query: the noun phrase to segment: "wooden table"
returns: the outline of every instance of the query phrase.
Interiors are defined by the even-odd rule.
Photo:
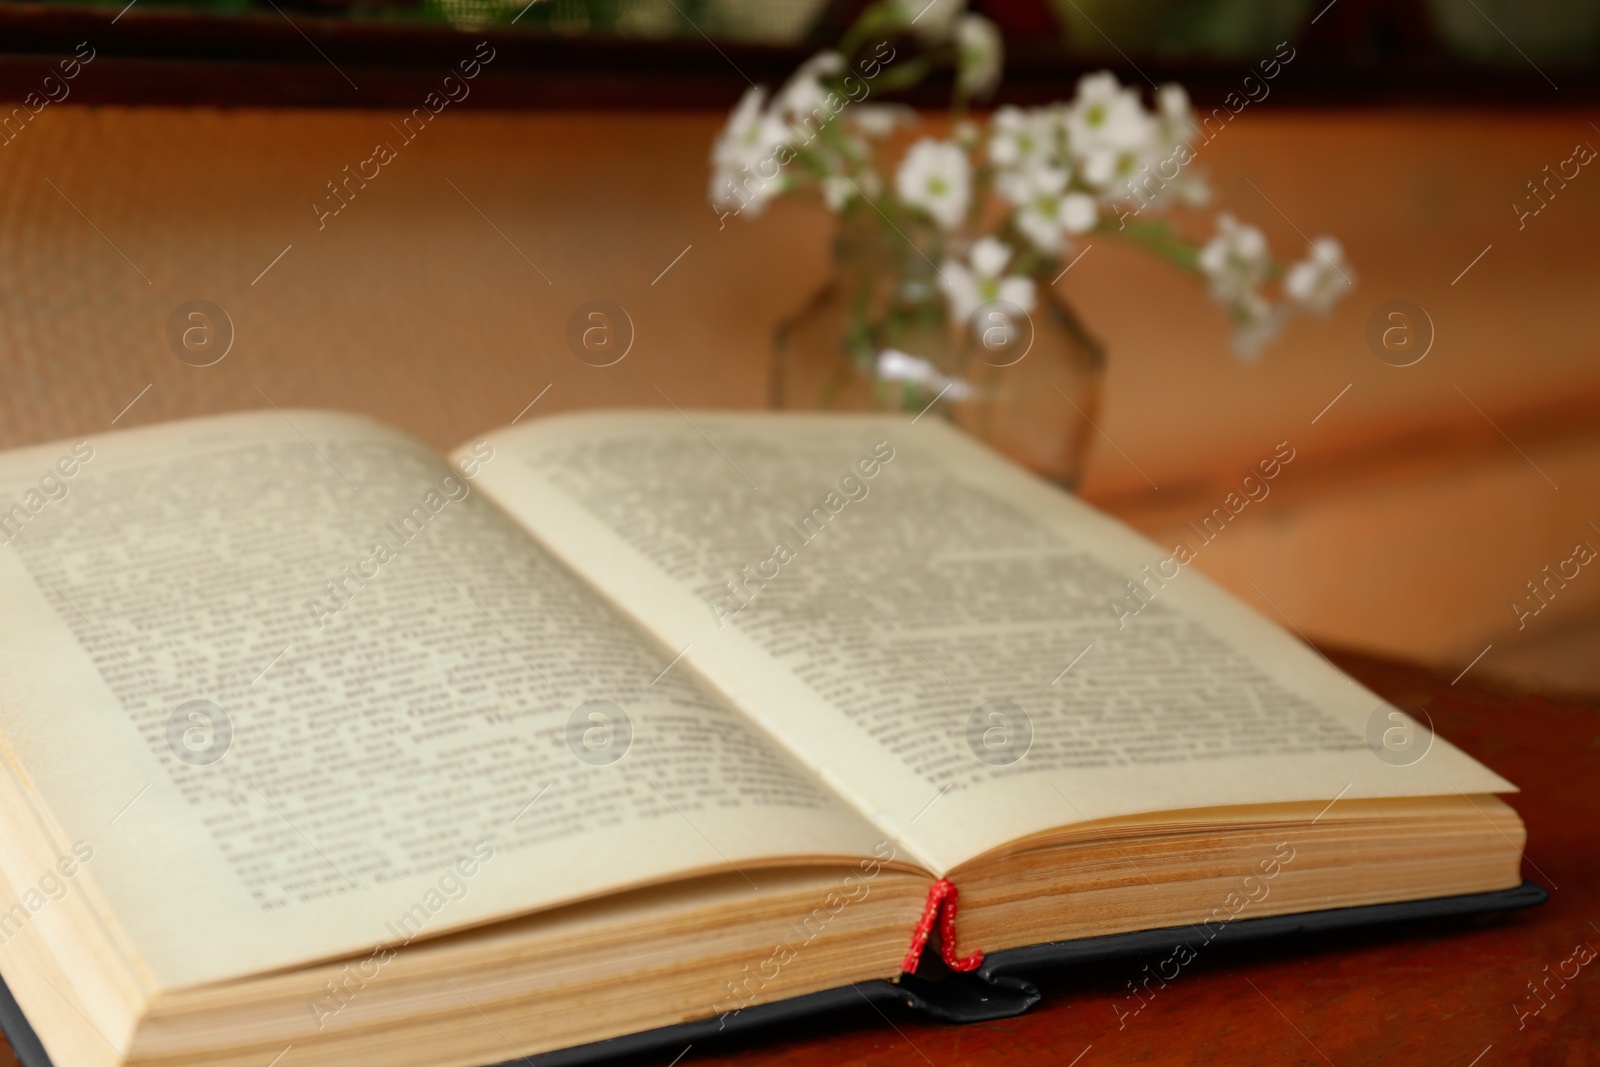
[[[1596,705],[1537,697],[1511,698],[1410,668],[1346,655],[1335,658],[1362,682],[1401,706],[1422,705],[1442,734],[1523,788],[1512,800],[1530,830],[1523,876],[1546,887],[1551,899],[1541,907],[1486,919],[1421,923],[1258,946],[1218,947],[1120,1030],[1112,1006],[1139,965],[1117,964],[1037,976],[1045,1001],[1028,1014],[1000,1022],[962,1026],[931,1025],[908,1014],[871,1008],[688,1050],[680,1066],[731,1065],[918,1067],[1147,1064],[1453,1065],[1457,1067],[1600,1063],[1600,957],[1582,968],[1572,981],[1549,980],[1548,1004],[1540,1012],[1527,984],[1545,982],[1584,943],[1600,952],[1600,713]],[[675,1051],[625,1062],[665,1067]],[[1518,1007],[1530,1012],[1519,1029]]]

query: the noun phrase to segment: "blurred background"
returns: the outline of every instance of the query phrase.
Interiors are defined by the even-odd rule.
[[[0,3],[0,448],[270,404],[366,412],[445,448],[517,417],[599,406],[765,407],[773,329],[828,277],[833,221],[821,204],[777,203],[754,225],[707,207],[708,152],[730,109],[751,84],[775,85],[853,21],[865,5],[841,0],[217,0],[72,3]],[[1168,545],[1285,441],[1296,460],[1195,564],[1318,646],[1365,651],[1523,690],[1600,693],[1600,570],[1531,591],[1584,544],[1600,549],[1600,364],[1596,352],[1600,172],[1549,182],[1549,171],[1600,146],[1600,5],[1574,0],[973,0],[1003,33],[1007,76],[992,105],[1068,99],[1083,73],[1109,68],[1129,86],[1181,81],[1201,113],[1221,104],[1265,58],[1291,48],[1295,59],[1205,149],[1202,163],[1218,201],[1295,255],[1311,233],[1339,234],[1357,283],[1329,319],[1298,321],[1253,365],[1231,353],[1228,326],[1188,277],[1112,241],[1098,241],[1058,284],[1108,360],[1082,495]],[[625,309],[635,335],[626,359],[604,368],[574,357],[565,336],[574,309],[598,299]],[[200,368],[173,358],[165,334],[174,309],[197,299],[225,308],[233,344],[222,361]],[[1398,299],[1420,308],[1426,356],[1405,367],[1380,357],[1368,336],[1375,315]],[[471,55],[491,56],[464,96],[412,140],[396,125]],[[402,146],[334,221],[315,206],[382,141]],[[937,109],[950,93],[937,77],[896,99]]]

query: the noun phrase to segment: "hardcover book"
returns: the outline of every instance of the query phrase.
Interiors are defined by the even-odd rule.
[[[490,432],[445,455],[362,417],[293,410],[200,419],[6,452],[0,470],[0,972],[15,999],[0,1015],[28,1066],[263,1067],[292,1050],[294,1064],[464,1067],[536,1057],[568,1062],[861,999],[899,999],[955,1019],[1018,1012],[1038,997],[1019,973],[1040,963],[1156,950],[1157,973],[1182,967],[1214,939],[1533,903],[1541,892],[1520,882],[1521,820],[1499,796],[1515,788],[1196,572],[1194,544],[1158,546],[931,418],[624,411],[548,417]],[[1285,443],[1250,476],[1270,480],[1294,454]]]

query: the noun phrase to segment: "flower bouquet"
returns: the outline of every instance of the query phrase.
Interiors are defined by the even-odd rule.
[[[994,93],[1002,71],[1002,40],[995,24],[954,0],[878,0],[848,30],[837,49],[810,58],[771,98],[761,86],[745,92],[713,146],[710,202],[721,218],[759,215],[773,198],[814,190],[840,221],[834,280],[776,334],[771,398],[776,406],[875,408],[940,412],[1049,477],[1071,487],[1081,471],[1104,368],[1100,348],[1056,293],[1054,284],[1100,236],[1132,241],[1199,277],[1233,320],[1238,354],[1251,361],[1297,312],[1327,313],[1353,281],[1353,271],[1331,236],[1312,241],[1306,258],[1284,269],[1272,260],[1262,231],[1221,213],[1209,240],[1186,240],[1169,215],[1205,205],[1210,193],[1194,163],[1201,130],[1184,89],[1174,84],[1156,88],[1150,105],[1106,71],[1081,77],[1072,101],[1034,108],[1000,107],[984,118],[971,114],[971,104]],[[943,70],[953,72],[952,114],[935,135],[910,108],[875,100]]]

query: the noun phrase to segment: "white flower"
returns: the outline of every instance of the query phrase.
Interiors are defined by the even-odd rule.
[[[970,198],[970,165],[964,152],[957,145],[924,137],[911,146],[896,175],[896,192],[906,204],[925,210],[943,228],[952,229],[959,225],[966,213]]]
[[[1080,174],[1084,183],[1109,197],[1147,202],[1162,190],[1164,183],[1159,169],[1163,159],[1154,141],[1132,148],[1102,146],[1091,150],[1081,159]]]
[[[1188,144],[1196,131],[1189,96],[1180,84],[1170,83],[1160,87],[1155,95],[1162,135],[1171,145]]]
[[[877,377],[886,381],[906,381],[921,385],[952,401],[969,399],[976,392],[968,382],[944,375],[930,360],[910,355],[897,349],[887,348],[879,353],[876,368]]]
[[[1257,363],[1265,346],[1277,336],[1283,327],[1286,317],[1281,307],[1275,308],[1257,293],[1249,293],[1233,310],[1238,323],[1233,338],[1233,345],[1236,353],[1243,362]]]
[[[1244,306],[1255,294],[1256,289],[1266,276],[1269,263],[1266,239],[1259,229],[1238,222],[1232,215],[1224,213],[1218,217],[1218,234],[1199,251],[1198,264],[1210,283],[1211,295],[1221,302],[1238,307]]]
[[[1060,201],[1059,216],[1063,229],[1069,234],[1078,234],[1085,233],[1094,228],[1099,220],[1099,206],[1094,198],[1085,193],[1069,193]]]
[[[1123,199],[1137,199],[1141,211],[1147,207],[1164,208],[1171,200],[1191,207],[1200,206],[1209,200],[1210,191],[1203,176],[1189,167],[1195,155],[1189,147],[1197,130],[1188,95],[1181,85],[1167,83],[1156,91],[1156,128],[1148,148],[1127,150],[1106,160],[1097,160],[1094,168],[1097,178],[1104,172],[1108,181],[1117,183],[1116,195]]]
[[[946,259],[941,269],[941,287],[949,298],[953,320],[961,324],[967,323],[983,304],[996,300],[1004,300],[1026,314],[1034,307],[1034,280],[1022,275],[1003,276],[1004,269],[1011,259],[1012,249],[993,237],[985,237],[974,244],[969,255],[969,265],[954,259]]]
[[[1068,175],[1063,169],[1036,163],[1029,166],[997,171],[994,178],[995,186],[1000,195],[1018,207],[1027,203],[1035,193],[1036,188],[1055,186],[1057,192],[1065,186]],[[1059,174],[1060,182],[1055,180]]]
[[[764,156],[785,141],[787,132],[778,117],[765,110],[765,89],[753,87],[746,91],[730,114],[729,120],[713,145],[712,161],[718,165],[735,166],[748,163]]]
[[[1258,229],[1241,223],[1228,214],[1218,216],[1218,234],[1199,251],[1198,265],[1209,281],[1211,295],[1231,308],[1237,327],[1234,344],[1239,356],[1247,362],[1255,362],[1266,343],[1277,335],[1286,320],[1286,309],[1272,306],[1257,290],[1267,273],[1270,261],[1265,237]]]
[[[1098,222],[1098,206],[1093,197],[1081,192],[1067,192],[1068,173],[1058,168],[1034,167],[1001,175],[997,183],[1001,193],[1019,207],[1013,221],[1035,247],[1049,255],[1058,255],[1067,248],[1067,235],[1086,232]]]
[[[894,0],[894,7],[900,21],[927,44],[944,42],[950,38],[956,20],[965,8],[965,0]]]
[[[822,78],[836,75],[845,69],[844,57],[834,51],[822,51],[804,62],[775,97],[773,110],[784,117],[803,120],[821,111],[820,121],[829,121],[836,112],[829,110],[825,104],[829,91],[822,83]]]
[[[991,122],[991,136],[988,147],[989,159],[999,168],[1020,168],[1053,162],[1059,142],[1057,125],[1052,114],[1044,110],[1027,111],[1008,105],[997,109]]]
[[[1146,112],[1135,90],[1124,88],[1113,74],[1104,71],[1080,77],[1075,97],[1064,117],[1070,148],[1082,157],[1098,149],[1141,150],[1149,144],[1156,130],[1155,120]]]
[[[1003,47],[1000,31],[994,22],[978,14],[964,14],[956,21],[955,32],[958,55],[957,85],[960,91],[972,97],[985,98],[998,86],[1002,72]]]
[[[1144,108],[1136,91],[1123,87],[1112,73],[1100,72],[1084,76],[1079,80],[1076,95],[1062,119],[1069,150],[1079,162],[1079,173],[1083,183],[1103,192],[1118,186],[1124,187],[1147,166],[1159,162],[1161,151],[1159,123]]]
[[[1309,257],[1289,267],[1284,282],[1284,289],[1291,301],[1307,310],[1325,315],[1353,284],[1353,271],[1345,258],[1340,243],[1330,236],[1321,236],[1311,243]]]
[[[711,156],[713,167],[709,198],[713,206],[759,214],[766,202],[783,189],[784,181],[779,172],[781,165],[779,147],[787,143],[788,131],[780,119],[765,108],[765,91],[757,86],[747,91],[733,110],[726,125],[713,145]]]

